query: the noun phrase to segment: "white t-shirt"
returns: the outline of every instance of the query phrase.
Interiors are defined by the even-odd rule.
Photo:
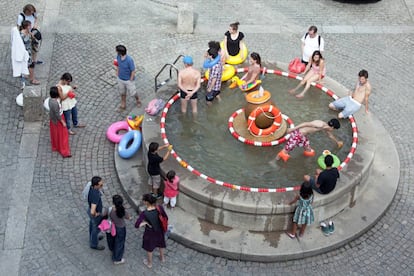
[[[321,36],[320,41],[320,46],[318,38],[319,37],[318,33],[314,38],[309,37],[311,36],[305,34],[302,38],[301,40],[304,44],[302,60],[308,62],[314,51],[318,50],[322,52],[324,51],[324,40]],[[305,38],[306,35],[306,39]]]
[[[36,19],[35,15],[31,15],[29,16],[25,15],[25,20],[27,20],[31,22],[31,27],[34,28],[35,20]],[[23,21],[23,16],[20,14],[19,13],[17,20],[17,25],[20,26],[21,26],[21,25]]]

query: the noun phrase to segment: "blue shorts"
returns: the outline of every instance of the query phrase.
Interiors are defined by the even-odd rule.
[[[355,100],[350,96],[346,97],[344,97],[334,101],[332,103],[336,110],[342,110],[341,113],[342,113],[344,118],[348,118],[351,114],[352,115],[360,109],[361,105],[360,103]]]

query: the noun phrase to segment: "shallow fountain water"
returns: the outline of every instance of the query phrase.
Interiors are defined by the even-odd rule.
[[[346,157],[352,142],[352,135],[351,126],[348,120],[341,120],[341,128],[333,132],[335,136],[344,141],[344,146],[341,150],[336,148],[336,144],[332,141],[322,132],[309,135],[311,145],[317,153],[315,157],[309,158],[302,157],[303,149],[297,148],[291,154],[291,159],[286,163],[274,160],[276,154],[285,144],[272,147],[256,147],[244,144],[234,139],[228,130],[227,121],[233,112],[245,106],[245,94],[238,89],[229,89],[228,84],[223,83],[221,96],[222,102],[215,101],[211,107],[206,106],[204,98],[205,91],[199,91],[198,115],[195,119],[188,115],[181,115],[179,101],[170,108],[166,121],[166,132],[169,142],[173,145],[176,152],[193,167],[205,174],[219,180],[243,186],[266,188],[290,187],[300,184],[303,174],[312,173],[317,167],[316,160],[323,150],[328,149],[342,160]],[[337,113],[329,110],[327,106],[332,99],[319,89],[312,87],[303,100],[298,100],[286,91],[296,86],[298,81],[271,74],[265,74],[263,80],[262,87],[271,92],[273,101],[282,112],[290,117],[295,124],[316,119],[327,121],[332,118],[336,117]]]

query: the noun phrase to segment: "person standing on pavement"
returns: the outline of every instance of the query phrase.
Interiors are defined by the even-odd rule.
[[[35,67],[35,63],[34,63],[32,54],[33,54],[31,43],[32,43],[32,36],[33,36],[30,31],[31,27],[31,22],[27,20],[25,20],[19,28],[21,38],[22,38],[25,48],[29,55],[28,65],[29,75],[30,84],[35,85],[39,85],[40,83],[39,81],[35,79],[34,69]],[[25,81],[23,78],[22,83],[22,87],[23,89],[25,85]]]
[[[50,130],[50,137],[51,141],[52,151],[58,151],[64,158],[71,157],[68,134],[66,127],[66,124],[64,118],[63,113],[59,99],[59,96],[57,87],[50,87],[50,98],[48,103],[49,107],[49,112],[50,124],[49,122]]]
[[[176,206],[177,196],[179,192],[179,185],[180,179],[176,174],[175,170],[170,170],[167,174],[166,176],[164,194],[164,206],[167,206],[169,203],[172,210]]]
[[[115,225],[116,229],[116,235],[113,237],[110,233],[106,233],[108,247],[112,252],[112,260],[116,265],[125,263],[125,259],[123,257],[125,245],[126,234],[126,230],[125,219],[132,219],[128,213],[123,205],[123,198],[119,195],[114,195],[112,198],[113,205],[110,213],[108,213],[108,216]]]
[[[191,103],[192,111],[193,115],[197,114],[197,93],[200,87],[201,83],[201,74],[199,70],[193,68],[193,60],[191,56],[184,56],[183,61],[185,68],[180,70],[178,76],[178,87],[180,91],[181,103],[181,110],[184,115],[187,111],[187,107],[189,100]]]
[[[134,61],[132,57],[127,54],[127,48],[123,45],[117,45],[116,48],[117,55],[116,60],[117,60],[116,73],[118,84],[118,89],[121,96],[121,101],[120,110],[126,110],[126,98],[127,94],[133,97],[135,97],[136,101],[137,107],[141,107],[142,104],[137,93],[135,83],[135,78],[136,70]]]
[[[98,176],[94,176],[91,181],[91,186],[88,195],[88,201],[89,207],[88,214],[90,218],[89,229],[89,236],[90,248],[97,250],[103,250],[106,248],[102,245],[98,244],[99,240],[98,235],[100,231],[98,227],[102,220],[103,219],[102,214],[102,209],[103,209],[102,205],[101,194],[100,190],[101,190],[103,186],[103,182],[102,178]]]
[[[17,20],[17,26],[20,27],[25,20],[27,20],[31,22],[31,26],[30,31],[33,36],[38,32],[38,19],[36,10],[35,6],[31,4],[28,4],[23,7],[23,12],[18,15]],[[31,43],[32,49],[32,59],[34,63],[39,65],[44,63],[43,62],[43,61],[38,60],[37,57],[37,53],[39,49],[39,45],[36,45],[36,43]]]
[[[77,101],[75,97],[77,95],[72,91],[78,87],[75,85],[71,86],[72,79],[72,75],[69,73],[64,73],[61,78],[57,85],[62,106],[63,112],[66,122],[66,126],[70,135],[76,134],[71,128],[70,122],[72,118],[73,128],[84,128],[86,125],[78,123],[78,111],[76,105]]]
[[[318,50],[322,53],[324,50],[324,39],[318,34],[317,33],[317,27],[315,26],[310,26],[307,33],[303,36],[301,40],[302,58],[301,62],[307,65],[313,53]]]
[[[141,213],[135,224],[135,228],[145,227],[145,231],[143,237],[142,248],[147,251],[147,258],[142,261],[148,268],[152,268],[153,262],[153,253],[154,249],[158,247],[160,252],[160,259],[161,263],[165,262],[164,252],[166,245],[164,234],[159,217],[159,212],[156,205],[156,199],[150,194],[144,194],[142,200],[146,206],[146,210]],[[160,204],[159,209],[163,216],[168,218],[167,214]]]
[[[286,231],[286,234],[293,240],[296,236],[296,232],[299,224],[301,226],[299,234],[299,237],[303,237],[306,227],[314,222],[314,215],[312,206],[313,198],[313,190],[308,182],[303,182],[300,189],[299,195],[296,195],[294,199],[287,204],[291,205],[298,201],[298,203],[294,213],[292,227],[291,231]]]
[[[149,146],[148,153],[147,158],[148,156],[148,162],[147,169],[149,176],[148,184],[152,186],[152,191],[154,198],[158,198],[162,197],[162,193],[158,192],[161,184],[161,177],[165,179],[165,172],[161,169],[160,164],[168,158],[172,149],[172,145],[164,145],[160,147],[157,142],[151,142]],[[163,158],[158,153],[159,149],[169,148],[168,149]]]

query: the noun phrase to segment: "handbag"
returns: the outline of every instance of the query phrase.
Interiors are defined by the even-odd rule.
[[[113,236],[117,235],[116,234],[116,229],[115,225],[112,221],[110,217],[111,211],[112,211],[112,207],[109,207],[108,212],[108,219],[103,219],[101,222],[98,226],[99,229],[103,232],[109,233]]]
[[[305,71],[306,65],[301,62],[300,58],[296,57],[298,58],[293,59],[289,64],[288,68],[290,72],[294,73],[299,74]]]

